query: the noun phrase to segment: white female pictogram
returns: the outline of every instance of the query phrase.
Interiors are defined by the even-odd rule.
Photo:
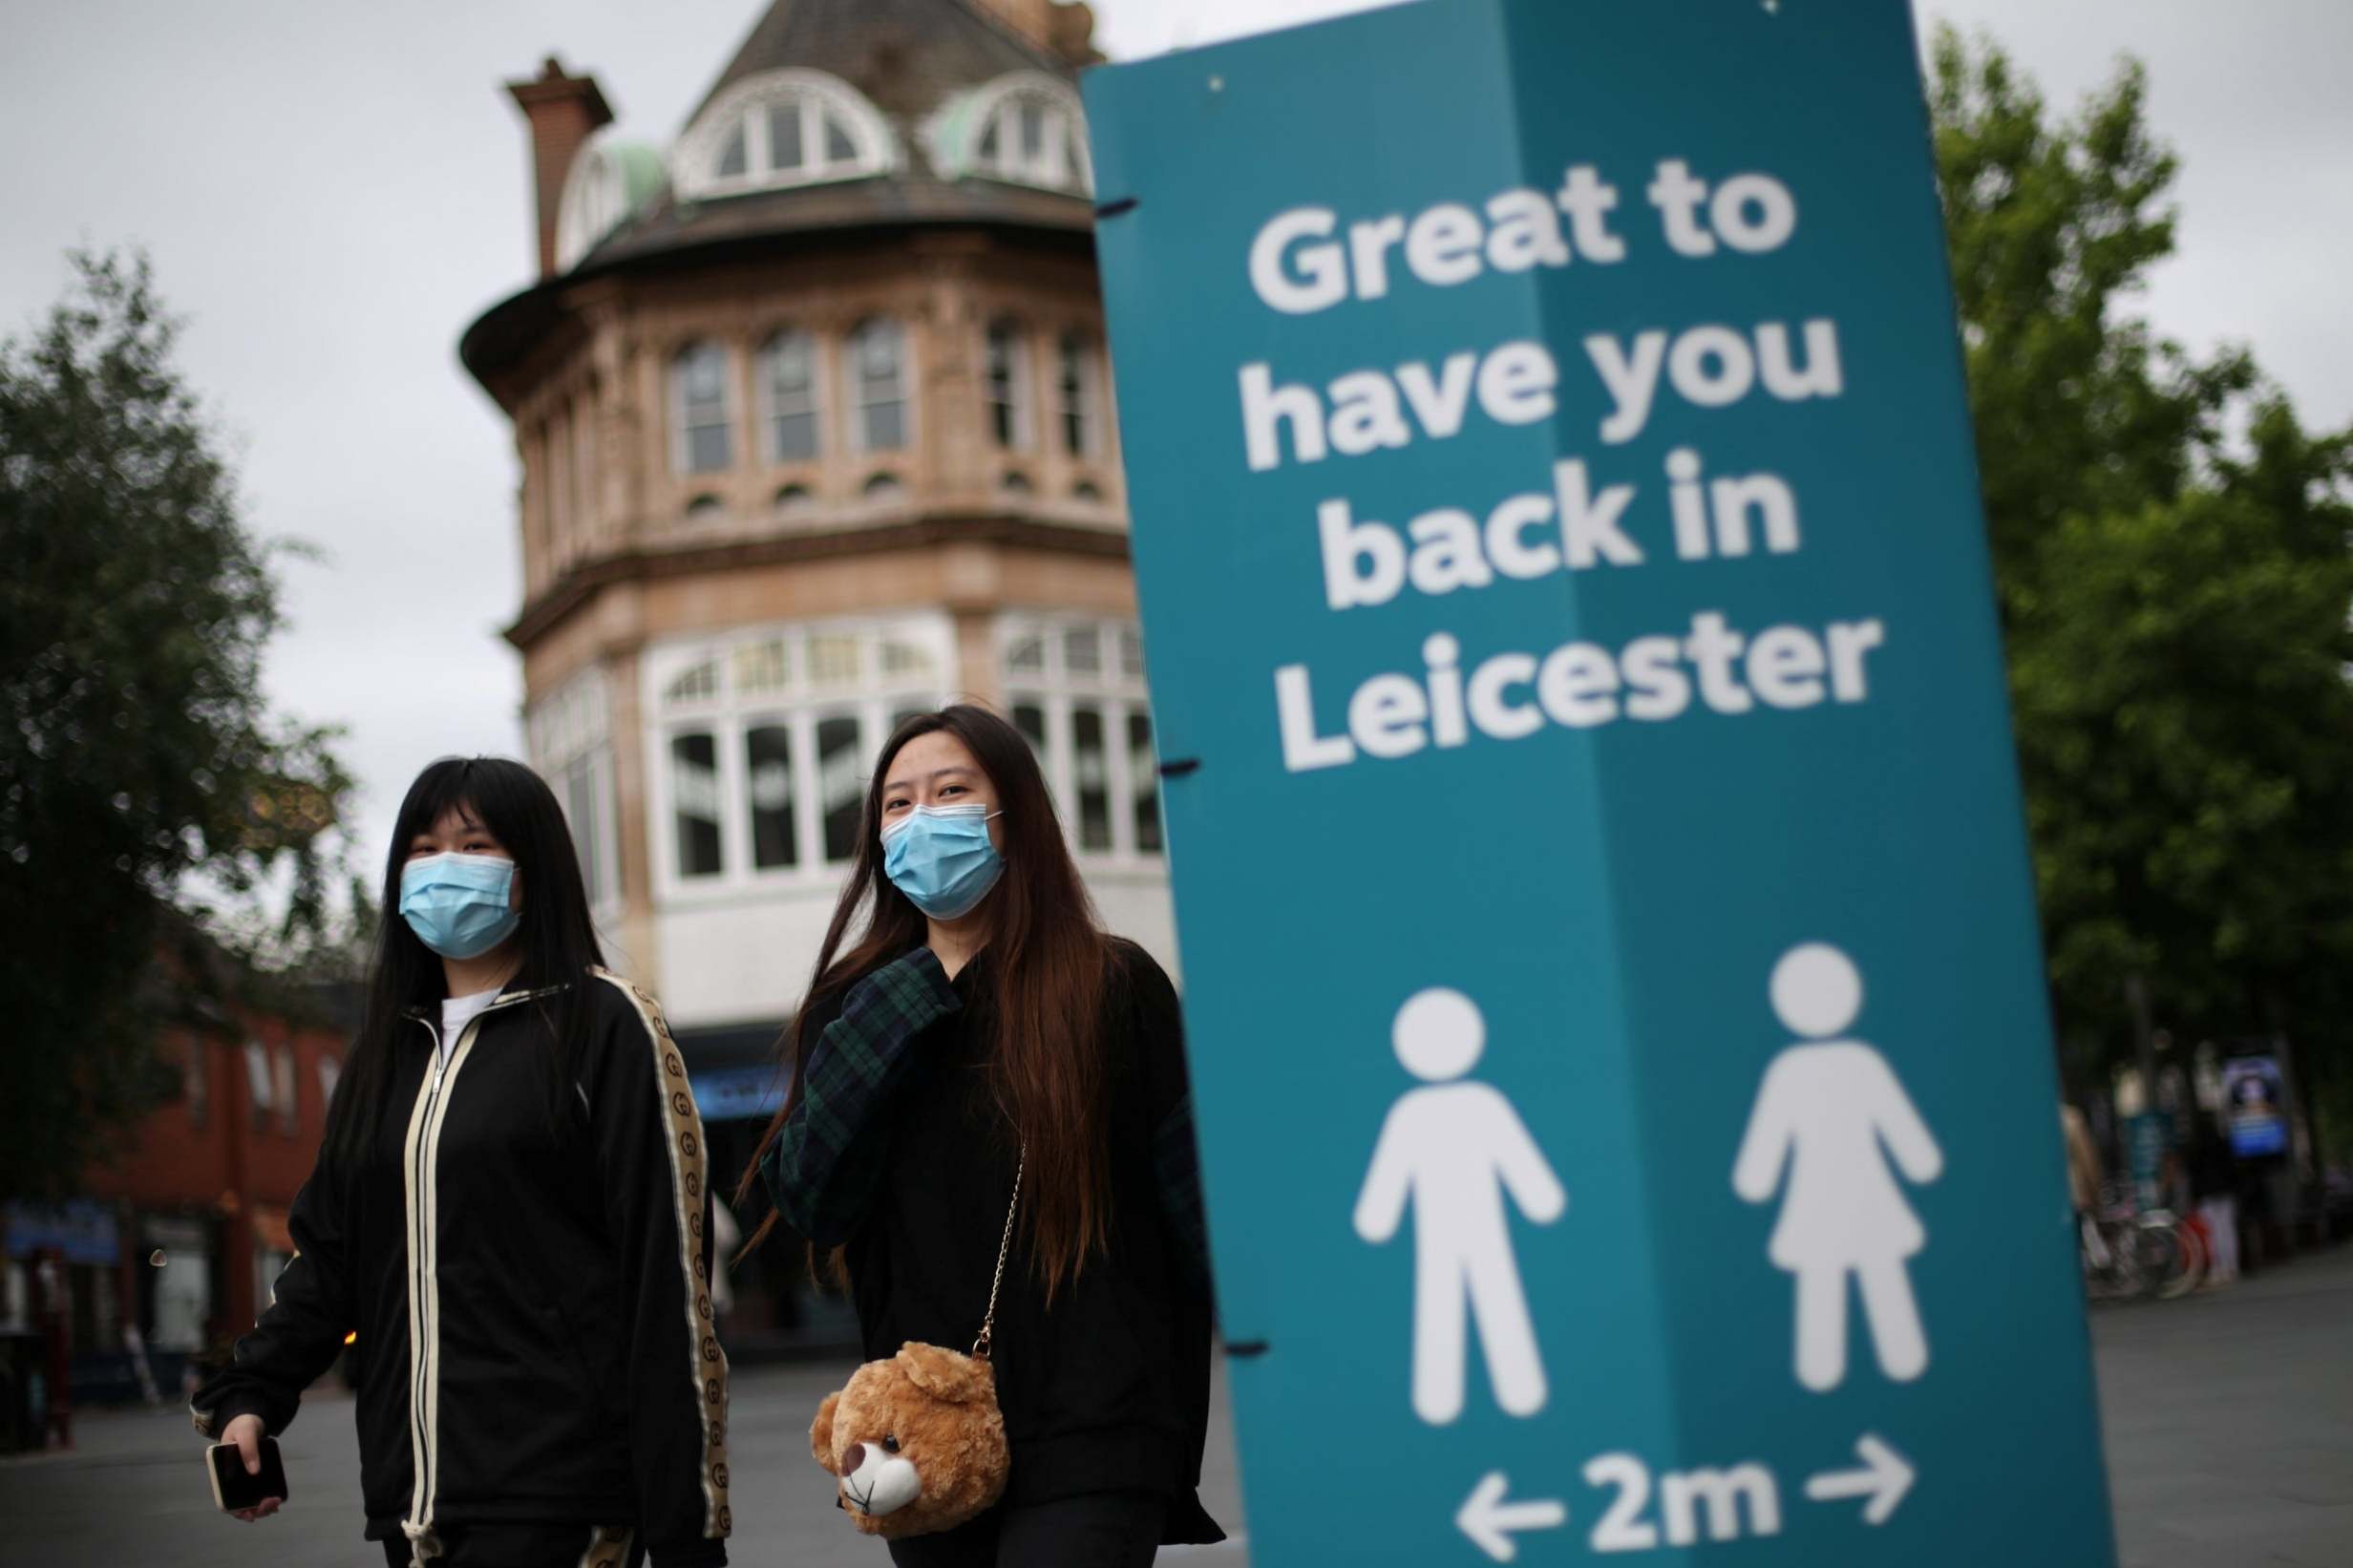
[[[1770,1001],[1782,1024],[1806,1041],[1784,1049],[1768,1069],[1732,1173],[1734,1191],[1751,1204],[1770,1201],[1789,1170],[1786,1197],[1768,1252],[1772,1263],[1796,1276],[1795,1355],[1797,1380],[1817,1392],[1836,1388],[1846,1376],[1849,1275],[1855,1277],[1881,1369],[1895,1381],[1916,1380],[1928,1366],[1929,1352],[1906,1261],[1925,1245],[1926,1232],[1907,1202],[1889,1163],[1915,1184],[1936,1180],[1943,1168],[1940,1148],[1884,1058],[1867,1043],[1834,1038],[1855,1023],[1862,1003],[1862,978],[1844,953],[1825,943],[1791,948],[1776,964],[1770,983]]]
[[[1475,1321],[1497,1404],[1512,1416],[1533,1415],[1546,1404],[1547,1383],[1513,1247],[1504,1199],[1507,1192],[1532,1220],[1548,1224],[1565,1211],[1566,1194],[1509,1100],[1490,1084],[1458,1081],[1478,1062],[1486,1044],[1483,1017],[1470,998],[1451,989],[1432,988],[1411,997],[1395,1016],[1391,1040],[1402,1065],[1429,1085],[1404,1093],[1385,1119],[1354,1214],[1355,1230],[1367,1242],[1384,1243],[1395,1234],[1410,1202],[1413,1208],[1416,1267],[1411,1405],[1423,1421],[1449,1424],[1461,1413],[1465,1398],[1466,1312]]]

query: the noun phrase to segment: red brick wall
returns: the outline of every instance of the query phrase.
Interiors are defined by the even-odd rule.
[[[312,1166],[324,1127],[326,1107],[318,1070],[322,1058],[341,1064],[347,1043],[334,1033],[298,1030],[280,1019],[245,1020],[246,1037],[231,1041],[167,1040],[163,1048],[169,1061],[183,1062],[191,1049],[206,1052],[207,1104],[200,1123],[184,1094],[154,1112],[138,1130],[123,1155],[90,1172],[92,1195],[127,1199],[139,1206],[160,1208],[213,1204],[233,1189],[245,1199],[282,1207],[289,1203]],[[252,1099],[245,1048],[247,1039],[261,1044],[275,1085],[275,1064],[280,1048],[291,1047],[296,1112],[290,1131],[276,1109],[257,1109]]]
[[[337,1033],[296,1028],[280,1019],[249,1018],[240,1038],[198,1040],[183,1036],[163,1041],[163,1055],[175,1065],[184,1064],[191,1049],[205,1053],[205,1104],[200,1120],[185,1092],[151,1113],[117,1155],[88,1172],[87,1192],[139,1213],[200,1214],[213,1218],[219,1244],[216,1303],[223,1327],[234,1334],[251,1323],[257,1312],[255,1210],[286,1211],[311,1171],[325,1127],[326,1098],[319,1070],[322,1059],[341,1065],[349,1044]],[[274,1105],[256,1106],[246,1058],[247,1040],[261,1044],[274,1100],[280,1082],[277,1064],[280,1048],[290,1049],[294,1114],[290,1127]],[[124,1215],[122,1292],[127,1313],[146,1257],[134,1215]]]

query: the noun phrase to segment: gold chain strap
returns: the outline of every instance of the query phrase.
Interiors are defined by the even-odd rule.
[[[998,1298],[1013,1235],[1015,1218],[1026,1165],[1026,1138],[1022,1141],[1012,1196],[1008,1208],[986,1317],[971,1352],[974,1359],[986,1361],[989,1357]]]

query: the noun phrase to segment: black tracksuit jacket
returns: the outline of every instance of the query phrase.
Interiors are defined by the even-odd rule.
[[[236,1415],[258,1414],[274,1434],[293,1420],[299,1396],[356,1333],[358,1428],[369,1538],[438,1541],[440,1531],[493,1524],[631,1527],[658,1568],[725,1564],[730,1521],[726,1454],[727,1367],[713,1329],[710,1291],[710,1193],[703,1135],[681,1056],[652,998],[621,977],[593,969],[579,982],[591,1018],[590,1045],[574,1066],[573,1119],[550,1125],[543,991],[507,991],[465,1029],[441,1066],[437,1020],[417,1015],[399,1042],[397,1091],[369,1156],[354,1170],[323,1156],[289,1215],[297,1255],[276,1282],[274,1303],[191,1403],[200,1430],[214,1435]]]

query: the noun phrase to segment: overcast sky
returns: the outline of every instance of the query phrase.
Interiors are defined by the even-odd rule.
[[[0,334],[18,334],[63,288],[69,246],[145,244],[167,301],[189,320],[182,366],[234,442],[249,526],[264,536],[311,540],[326,559],[284,568],[291,625],[269,658],[270,691],[284,710],[350,728],[345,753],[363,784],[361,842],[374,861],[402,789],[424,761],[452,751],[519,752],[519,664],[496,632],[518,609],[517,465],[508,426],[456,362],[456,337],[480,308],[528,284],[534,244],[522,120],[498,88],[552,53],[597,76],[627,133],[664,145],[756,17],[762,0],[414,0],[394,9],[264,0],[75,0],[74,5],[11,6],[1,64]],[[2151,67],[2152,122],[2182,153],[2180,254],[2156,274],[2146,305],[2160,329],[2202,350],[2226,338],[2249,343],[2314,426],[2353,423],[2353,328],[2341,281],[2353,241],[2353,5],[2344,0],[1932,0],[1921,13],[1992,31],[2060,103],[2070,103],[2129,50]],[[1093,0],[1107,51],[1125,59],[1367,8],[1367,0]]]

